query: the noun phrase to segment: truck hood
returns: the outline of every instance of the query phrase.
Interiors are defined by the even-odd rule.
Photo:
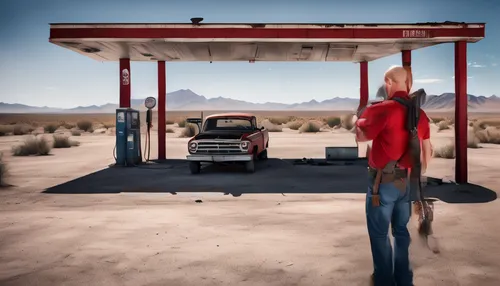
[[[194,140],[209,139],[242,139],[256,132],[257,131],[226,131],[228,132],[220,131],[207,131],[209,132],[204,132],[199,134],[195,136]]]

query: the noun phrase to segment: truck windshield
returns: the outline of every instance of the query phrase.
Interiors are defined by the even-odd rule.
[[[248,119],[238,118],[215,118],[213,119],[207,119],[205,123],[204,131],[213,131],[218,130],[222,131],[227,130],[249,130],[253,129],[252,121]]]

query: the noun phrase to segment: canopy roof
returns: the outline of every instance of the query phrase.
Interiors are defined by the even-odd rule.
[[[446,22],[440,23],[396,24],[228,24],[195,24],[191,23],[145,24],[50,24],[50,42],[100,61],[117,61],[121,58],[129,58],[133,61],[266,61],[349,61],[353,62],[370,61],[406,50],[413,50],[444,43],[449,43],[457,41],[477,42],[485,37],[485,23],[459,23]]]

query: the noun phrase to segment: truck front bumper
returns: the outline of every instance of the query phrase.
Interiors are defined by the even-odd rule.
[[[238,155],[198,155],[195,154],[191,155],[187,155],[187,160],[191,161],[200,162],[246,162],[251,161],[253,160],[253,156],[248,154]]]

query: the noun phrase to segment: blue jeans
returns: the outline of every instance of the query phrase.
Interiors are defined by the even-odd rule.
[[[373,179],[370,177],[368,190],[366,198],[366,211],[367,225],[371,246],[374,269],[374,286],[409,286],[413,285],[413,272],[410,265],[409,258],[410,235],[407,226],[410,218],[411,208],[409,185],[407,182],[406,191],[402,192],[391,183],[380,184],[379,190],[380,206],[372,206],[372,195]],[[388,233],[390,224],[394,241],[394,257]]]

